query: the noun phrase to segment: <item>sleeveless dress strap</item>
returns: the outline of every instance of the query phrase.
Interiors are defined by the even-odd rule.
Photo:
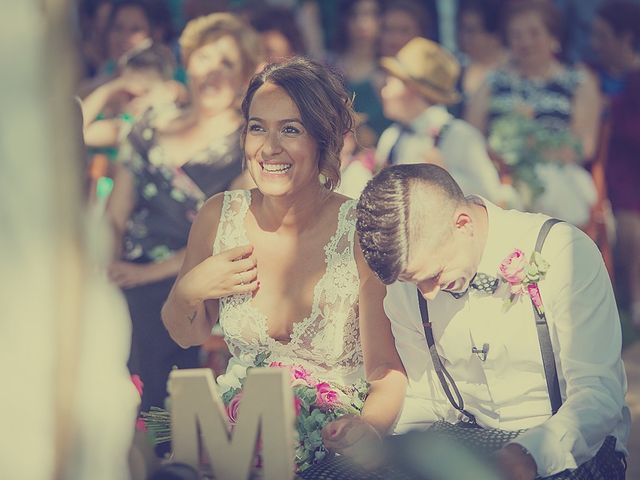
[[[216,237],[213,246],[213,254],[215,255],[232,248],[249,243],[248,242],[244,225],[245,218],[251,202],[251,192],[247,190],[236,190],[232,191],[225,191],[222,209]]]

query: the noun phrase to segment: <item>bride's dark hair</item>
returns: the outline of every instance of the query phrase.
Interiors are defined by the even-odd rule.
[[[351,98],[347,92],[339,75],[321,64],[304,58],[297,57],[282,63],[271,64],[252,78],[242,103],[242,112],[245,122],[243,133],[243,143],[246,132],[250,106],[255,93],[264,83],[271,83],[285,90],[300,111],[301,119],[304,126],[317,143],[319,155],[319,173],[325,177],[324,186],[332,191],[340,183],[340,152],[343,146],[344,135],[354,129],[354,117]]]

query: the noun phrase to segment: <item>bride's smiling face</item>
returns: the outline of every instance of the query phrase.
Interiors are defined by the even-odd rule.
[[[263,194],[274,196],[286,195],[319,183],[318,155],[317,142],[310,134],[303,124],[299,109],[285,90],[271,83],[265,83],[254,94],[249,110],[244,148],[249,171],[255,183]]]

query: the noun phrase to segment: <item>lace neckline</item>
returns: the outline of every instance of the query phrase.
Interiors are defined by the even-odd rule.
[[[287,341],[278,340],[270,335],[267,315],[253,305],[252,295],[246,295],[245,308],[249,309],[260,322],[260,333],[264,340],[272,347],[289,347],[296,344],[309,324],[316,320],[320,315],[320,298],[328,278],[330,270],[333,266],[333,257],[337,254],[336,249],[337,243],[344,234],[347,227],[346,217],[356,200],[347,200],[340,205],[336,230],[323,248],[325,255],[326,268],[322,276],[314,286],[313,301],[309,315],[300,320],[293,322],[292,329]],[[237,217],[239,236],[245,243],[249,243],[245,223],[246,216],[250,208],[252,197],[250,189],[243,191],[245,199],[242,210]]]

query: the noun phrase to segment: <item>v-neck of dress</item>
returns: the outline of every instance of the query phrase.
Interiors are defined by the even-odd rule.
[[[340,205],[336,229],[323,248],[325,255],[326,268],[322,276],[314,286],[313,300],[311,309],[309,315],[298,321],[293,322],[292,326],[292,330],[287,341],[282,341],[273,337],[269,333],[268,317],[264,313],[254,306],[252,297],[247,300],[245,307],[251,310],[261,323],[260,329],[266,341],[272,345],[277,345],[282,347],[294,345],[300,337],[300,332],[304,331],[308,325],[320,315],[319,301],[330,270],[333,266],[332,257],[336,250],[336,244],[342,233],[344,221],[350,205],[353,201],[347,200]],[[246,204],[244,213],[239,220],[241,238],[247,243],[249,243],[245,224],[247,215],[250,210],[252,199],[252,194],[248,189],[245,193]]]

